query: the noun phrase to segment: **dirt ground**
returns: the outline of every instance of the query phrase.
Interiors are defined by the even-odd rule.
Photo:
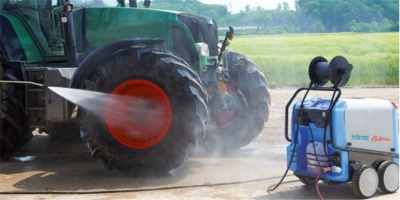
[[[186,163],[182,168],[172,172],[169,176],[153,178],[139,178],[125,177],[116,172],[106,170],[99,160],[91,158],[84,143],[64,143],[49,141],[47,134],[36,135],[19,156],[13,160],[0,162],[0,199],[142,199],[319,199],[314,188],[303,184],[290,172],[279,188],[270,193],[266,192],[268,187],[279,182],[286,169],[286,148],[288,144],[284,137],[284,109],[288,100],[297,88],[276,88],[270,90],[272,101],[272,106],[269,119],[260,135],[251,143],[238,151],[228,155],[211,155],[197,154]],[[346,88],[342,90],[342,97],[372,98],[380,98],[394,101],[398,106],[399,98],[399,88]],[[320,181],[319,186],[322,196],[326,199],[350,199],[354,198],[350,182],[331,186]],[[392,194],[384,194],[379,190],[373,199],[399,199],[399,192]],[[17,160],[22,157],[29,159],[26,161]],[[327,95],[317,93],[317,97]]]

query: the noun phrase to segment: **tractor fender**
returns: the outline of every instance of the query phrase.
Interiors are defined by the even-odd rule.
[[[97,68],[99,64],[99,58],[110,55],[122,49],[126,49],[135,46],[147,46],[151,47],[156,44],[160,44],[164,41],[160,39],[146,38],[136,38],[132,39],[122,40],[106,44],[98,48],[90,53],[79,65],[73,76],[69,85],[70,88],[82,88],[85,83],[86,77],[93,73]]]

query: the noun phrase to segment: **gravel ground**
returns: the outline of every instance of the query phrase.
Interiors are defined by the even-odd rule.
[[[290,171],[280,187],[271,193],[266,192],[268,187],[278,182],[286,169],[286,154],[285,149],[288,143],[284,138],[284,107],[296,88],[276,88],[271,90],[272,106],[269,119],[260,135],[250,144],[236,152],[226,155],[211,155],[197,154],[192,158],[180,169],[164,177],[150,177],[132,178],[125,177],[116,172],[106,170],[100,161],[90,157],[83,143],[63,143],[50,141],[45,134],[36,134],[32,140],[19,156],[31,156],[32,160],[23,162],[17,160],[5,161],[0,162],[0,199],[142,199],[318,199],[315,188],[303,185]],[[373,98],[380,98],[390,100],[399,103],[399,88],[344,88],[342,97]],[[354,198],[350,183],[330,185],[319,182],[319,188],[324,199],[350,199]],[[379,190],[373,199],[399,199],[399,193],[390,194],[384,194]],[[327,95],[318,93],[317,97]]]

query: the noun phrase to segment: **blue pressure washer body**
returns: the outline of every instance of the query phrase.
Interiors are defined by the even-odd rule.
[[[309,88],[300,88],[293,96],[286,107],[285,136],[290,143],[287,147],[287,165],[304,184],[311,185],[321,180],[330,183],[342,183],[352,181],[353,191],[358,197],[367,198],[372,196],[376,193],[378,186],[384,193],[392,193],[397,191],[399,187],[399,167],[398,122],[396,105],[391,101],[376,99],[340,99],[341,91],[338,87],[347,83],[352,67],[343,57],[335,58],[329,64],[323,57],[317,57],[311,62],[309,71],[311,82]],[[288,131],[288,112],[292,102],[300,91],[307,91],[302,100],[292,105],[291,124],[290,122],[291,131],[290,138]],[[332,98],[306,98],[309,91],[325,91],[333,93]],[[320,87],[325,83],[329,73],[339,73],[332,81],[332,74],[329,79],[334,83],[334,87]],[[319,70],[326,70],[322,73],[315,74]]]

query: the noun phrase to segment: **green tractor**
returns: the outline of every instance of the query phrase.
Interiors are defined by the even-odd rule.
[[[101,159],[107,168],[127,174],[155,173],[162,174],[179,167],[201,146],[204,150],[229,152],[247,145],[259,134],[268,118],[270,106],[270,97],[266,78],[256,64],[241,54],[233,51],[225,50],[228,38],[232,37],[233,29],[227,32],[227,36],[222,43],[218,38],[216,22],[211,18],[187,13],[146,8],[138,8],[136,0],[0,0],[0,22],[1,26],[0,49],[0,78],[3,82],[0,89],[1,108],[0,123],[0,152],[2,160],[9,158],[31,139],[33,129],[49,134],[51,138],[67,138],[80,137],[86,143],[92,156]],[[137,122],[132,119],[128,108],[137,105],[135,101],[122,103],[124,109],[105,106],[104,117],[100,117],[77,105],[72,104],[48,89],[32,84],[15,84],[19,81],[33,82],[50,86],[64,87],[146,99],[152,104],[147,107],[161,109],[161,115],[157,115],[157,119],[145,118]],[[110,111],[118,113],[121,123],[117,127],[107,116]],[[151,1],[145,0],[144,5],[149,8]]]

